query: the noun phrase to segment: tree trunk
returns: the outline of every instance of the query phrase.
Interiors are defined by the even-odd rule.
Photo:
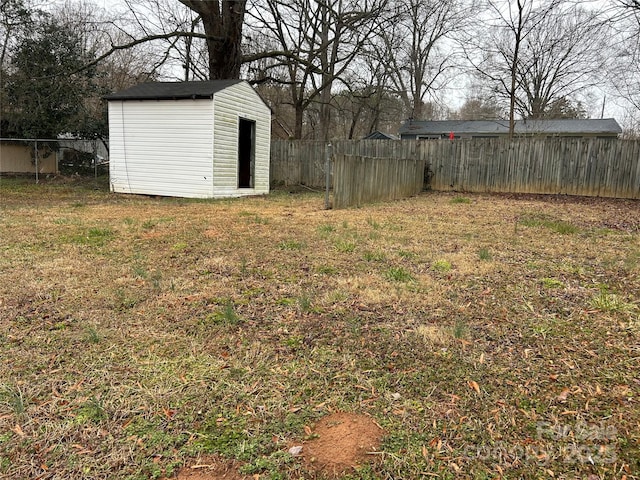
[[[294,138],[299,140],[302,139],[303,133],[303,123],[305,107],[301,102],[295,102],[295,117],[294,134]]]
[[[515,38],[514,51],[512,60],[511,71],[510,99],[509,116],[509,138],[513,138],[515,127],[515,114],[516,92],[516,85],[519,57],[519,52],[522,40],[524,6],[521,0],[517,0],[518,16],[518,23],[515,32]]]
[[[238,79],[240,75],[240,70],[242,63],[242,54],[241,49],[243,24],[246,7],[246,0],[178,0],[201,16],[205,33],[207,37],[206,42],[209,55],[209,76],[210,80],[221,79]]]

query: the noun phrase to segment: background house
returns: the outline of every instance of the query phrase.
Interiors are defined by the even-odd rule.
[[[169,83],[145,83],[108,96],[110,153],[110,175],[111,189],[115,192],[201,198],[228,197],[269,193],[269,173],[271,110],[247,82],[238,80],[220,80],[218,81]]]
[[[479,138],[506,137],[509,133],[509,120],[494,120],[460,121],[455,120],[439,121],[424,121],[408,120],[400,127],[399,134],[402,139],[432,139],[449,138],[452,131],[455,138]],[[615,138],[623,132],[615,119],[540,119],[538,120],[519,120],[515,122],[514,135],[521,137],[529,136],[542,137],[580,137]]]
[[[17,174],[36,173],[35,148],[35,142],[30,142],[26,143],[12,140],[0,140],[0,173],[5,174]],[[38,148],[38,153],[37,170],[39,174],[56,174],[58,171],[58,157],[56,152],[45,143],[41,143]]]

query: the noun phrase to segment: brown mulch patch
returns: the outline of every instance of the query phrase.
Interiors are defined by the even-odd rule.
[[[378,451],[384,431],[371,417],[352,413],[333,413],[321,419],[312,430],[313,439],[303,442],[301,457],[307,469],[331,477],[336,478],[374,459],[372,453]],[[256,477],[241,476],[238,472],[240,463],[213,456],[208,456],[199,459],[192,464],[181,469],[175,478],[179,480],[243,480]]]
[[[178,480],[243,480],[250,477],[241,476],[238,472],[240,464],[234,461],[223,459],[212,455],[200,458],[191,465],[185,467],[180,470],[175,478]]]
[[[332,476],[337,477],[373,459],[371,453],[379,450],[381,439],[384,433],[381,427],[370,417],[351,413],[334,413],[323,418],[316,424],[313,430],[314,438],[304,443],[302,453],[307,468]]]

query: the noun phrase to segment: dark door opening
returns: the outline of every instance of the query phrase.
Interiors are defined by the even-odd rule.
[[[239,118],[239,125],[238,150],[238,188],[254,188],[255,155],[255,121]]]

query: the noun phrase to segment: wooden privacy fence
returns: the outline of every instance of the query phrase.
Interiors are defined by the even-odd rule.
[[[628,140],[587,138],[522,138],[510,140],[505,138],[488,139],[426,140],[365,140],[332,142],[334,155],[349,155],[367,157],[382,157],[423,161],[430,174],[430,188],[445,191],[494,192],[560,194],[640,199],[640,140]],[[322,188],[325,183],[324,165],[325,143],[304,141],[276,141],[272,143],[271,171],[273,182],[287,185],[300,184]],[[338,173],[334,171],[334,183]]]
[[[325,188],[325,150],[327,142],[319,141],[295,140],[276,140],[271,143],[271,183],[275,185],[305,185],[310,187]],[[360,140],[341,140],[331,142],[334,155],[344,154],[357,156],[417,159],[423,158],[415,155],[418,144],[414,141]]]
[[[537,139],[482,139],[424,142],[422,153],[429,159],[428,163],[432,174],[430,185],[433,190],[450,190],[476,192],[498,192],[577,195],[640,199],[640,142],[627,140],[587,138],[559,138]]]
[[[336,154],[334,158],[334,171],[333,207],[337,209],[352,206],[358,206],[372,202],[397,199],[414,195],[423,190],[424,161],[415,159],[370,157]]]

